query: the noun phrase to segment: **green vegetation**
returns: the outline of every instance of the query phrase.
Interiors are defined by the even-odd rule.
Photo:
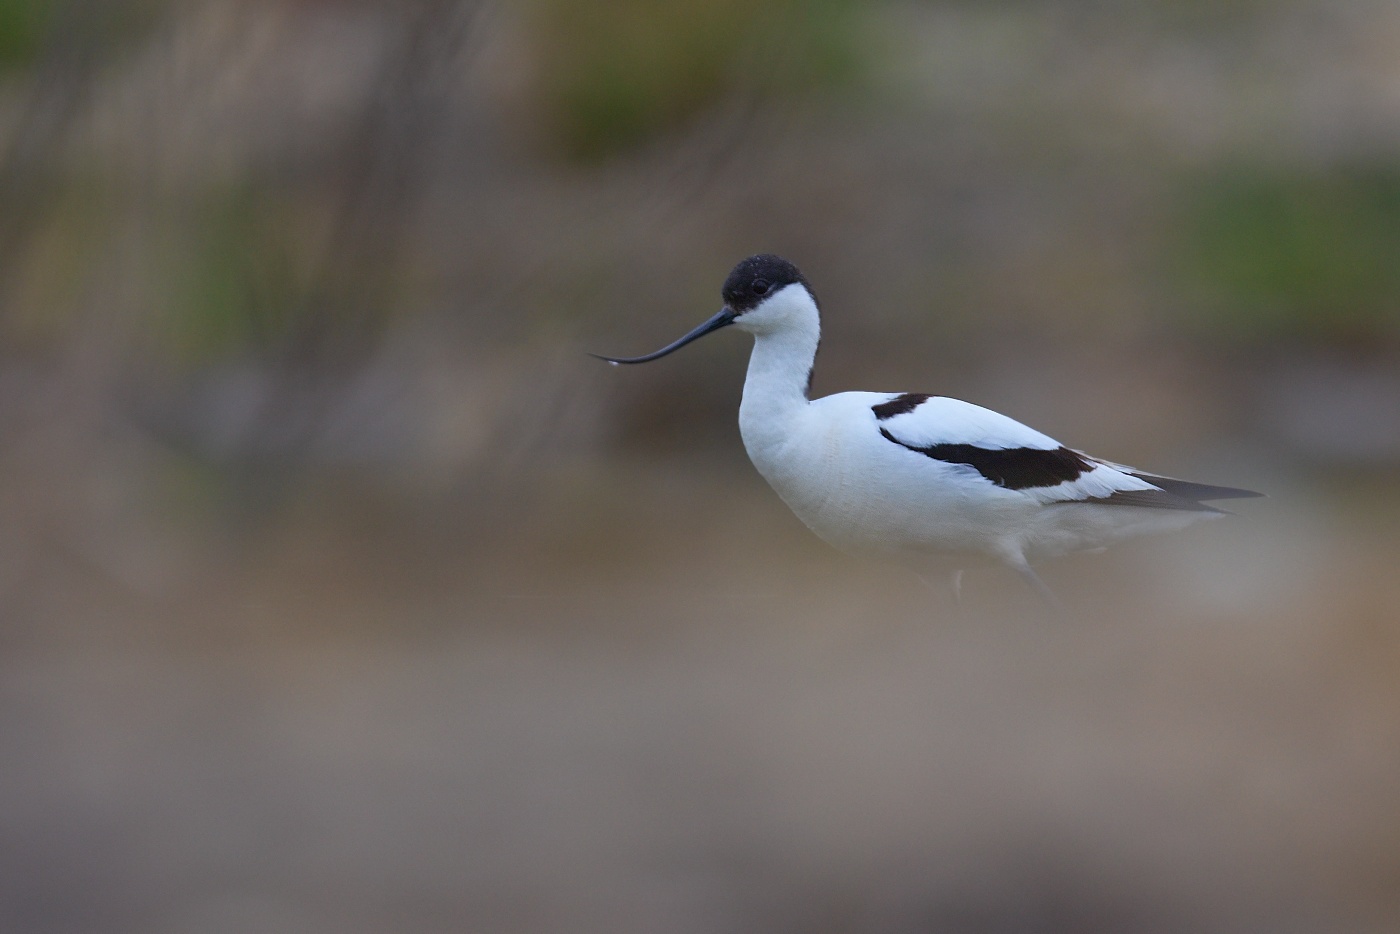
[[[35,58],[46,34],[57,4],[54,0],[0,0],[0,67],[22,66]]]
[[[1400,165],[1378,165],[1309,173],[1234,167],[1192,182],[1187,192],[1180,254],[1187,279],[1205,292],[1212,326],[1244,336],[1287,336],[1342,340],[1367,338],[1400,332]]]
[[[169,307],[161,331],[162,342],[179,357],[195,363],[239,350],[265,348],[286,335],[306,287],[298,274],[299,232],[290,208],[242,188],[211,197],[199,210],[195,223],[179,226],[181,240],[167,251],[172,265]]]
[[[850,73],[856,61],[854,34],[856,4],[850,0],[684,0],[663,4],[637,0],[597,3],[586,0],[538,0],[531,23],[537,93],[550,141],[568,158],[585,161],[604,158],[640,144],[683,123],[726,96],[740,90],[763,92],[801,89],[836,84]]]

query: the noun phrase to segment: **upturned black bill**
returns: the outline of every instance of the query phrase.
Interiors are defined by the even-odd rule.
[[[653,353],[633,358],[616,358],[594,354],[589,355],[613,364],[638,364],[658,359],[705,335],[730,325],[737,316],[727,305],[714,316],[681,338]]]

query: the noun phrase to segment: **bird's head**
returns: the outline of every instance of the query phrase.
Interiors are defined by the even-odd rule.
[[[721,291],[724,305],[719,312],[683,337],[653,353],[633,358],[618,358],[592,355],[614,364],[636,364],[658,359],[707,334],[731,325],[755,335],[768,334],[793,327],[815,325],[817,318],[816,296],[802,274],[791,262],[772,254],[758,254],[747,258],[735,266],[726,279]]]

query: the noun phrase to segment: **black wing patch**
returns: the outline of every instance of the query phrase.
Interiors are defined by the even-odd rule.
[[[990,449],[967,444],[942,443],[925,446],[916,446],[900,441],[882,427],[879,433],[888,440],[908,449],[940,461],[973,467],[985,478],[999,486],[1014,490],[1055,486],[1073,480],[1093,469],[1093,464],[1076,452],[1062,446],[1052,450],[1025,448]],[[883,405],[894,405],[904,397]]]
[[[880,422],[912,411],[932,396],[928,394],[914,393],[904,393],[889,401],[872,406],[872,410]]]

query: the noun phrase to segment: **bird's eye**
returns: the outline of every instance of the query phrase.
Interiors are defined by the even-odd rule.
[[[757,279],[751,285],[751,290],[755,295],[762,296],[768,294],[771,288],[771,284],[767,280]]]

